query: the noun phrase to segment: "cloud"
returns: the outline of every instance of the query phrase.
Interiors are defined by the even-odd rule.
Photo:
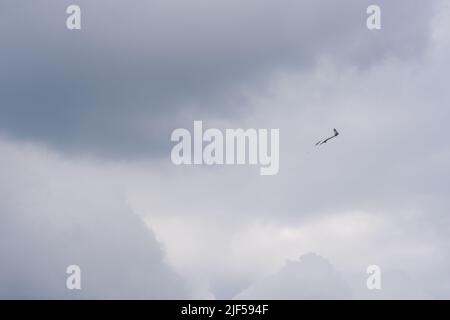
[[[297,279],[297,269],[313,272],[300,260],[283,267],[286,258],[293,259],[308,251],[319,252],[330,260],[353,290],[353,297],[377,297],[358,290],[365,282],[367,264],[379,264],[385,272],[387,297],[449,297],[449,217],[449,144],[445,137],[449,108],[449,11],[442,1],[381,1],[383,30],[374,34],[365,29],[365,1],[313,2],[284,0],[275,2],[220,2],[211,7],[210,2],[196,1],[194,6],[175,1],[153,2],[82,2],[83,30],[77,33],[65,30],[65,1],[41,6],[3,1],[0,20],[2,58],[0,64],[0,130],[3,139],[0,175],[1,264],[9,296],[61,296],[68,293],[59,286],[65,282],[64,267],[76,257],[87,276],[95,274],[99,284],[88,278],[81,296],[170,297],[186,294],[172,268],[194,287],[196,297],[231,298],[246,288],[264,290],[264,282],[253,283],[273,273],[267,282],[276,288],[276,281],[287,281],[283,275]],[[176,127],[190,127],[193,119],[203,119],[206,126],[225,128],[280,128],[280,173],[274,177],[260,177],[255,166],[174,167],[169,159],[170,131]],[[342,135],[324,148],[315,149],[313,143],[336,127]],[[279,294],[327,296],[328,292],[288,287]],[[322,259],[313,259],[325,275],[335,274]],[[150,233],[141,225],[140,216],[152,228]],[[102,161],[83,158],[85,154],[100,156]],[[117,162],[118,158],[136,159],[144,161]],[[24,147],[18,140],[31,142],[31,147]],[[48,280],[43,288],[38,274]],[[390,277],[390,269],[400,271]]]
[[[0,28],[2,59],[0,63],[0,130],[11,137],[45,143],[64,152],[90,154],[126,159],[138,156],[160,155],[168,150],[167,137],[174,128],[187,125],[193,119],[236,119],[251,112],[247,100],[248,92],[264,92],[268,81],[276,70],[311,70],[320,58],[327,57],[340,64],[357,66],[364,69],[392,56],[413,61],[422,55],[429,41],[429,23],[435,2],[411,1],[406,5],[399,1],[378,1],[383,9],[383,29],[380,33],[369,32],[365,27],[366,9],[371,1],[349,0],[344,3],[332,1],[236,1],[211,2],[206,0],[182,1],[138,1],[132,5],[117,1],[77,1],[82,9],[82,31],[69,31],[65,29],[66,8],[71,1],[43,1],[39,3],[8,1],[2,3]]]
[[[381,269],[381,290],[369,290],[365,284],[369,275],[364,272],[354,273],[348,278],[336,270],[327,259],[313,253],[303,254],[298,261],[287,260],[284,266],[275,273],[257,281],[235,296],[235,299],[298,299],[302,300],[309,299],[378,299],[389,300],[410,299],[414,300],[421,299],[432,299],[431,295],[422,287],[422,283],[413,278],[405,271],[387,268]]]
[[[77,299],[81,298],[104,299],[136,299],[186,298],[190,293],[185,281],[172,270],[165,260],[163,249],[152,233],[132,211],[115,187],[111,186],[101,172],[86,164],[67,162],[50,153],[30,147],[13,145],[0,141],[0,164],[0,297],[6,299]],[[70,291],[66,289],[66,268],[73,264],[81,266],[82,291]]]
[[[200,274],[212,283],[211,290],[219,297],[229,297],[259,277],[275,272],[284,260],[308,251],[319,252],[335,263],[348,279],[353,274],[361,274],[364,279],[367,265],[377,264],[388,270],[404,270],[419,285],[411,287],[419,296],[423,291],[434,297],[449,297],[448,270],[450,260],[448,240],[449,223],[448,208],[449,143],[445,139],[450,97],[447,89],[449,64],[448,9],[443,8],[432,22],[431,42],[421,59],[412,61],[392,57],[364,70],[324,58],[313,70],[294,70],[281,72],[272,78],[267,94],[255,91],[250,94],[249,105],[258,111],[234,121],[224,120],[226,127],[280,128],[281,150],[279,175],[272,177],[259,177],[254,167],[174,167],[168,162],[161,161],[160,166],[139,171],[129,180],[127,193],[133,208],[147,219],[167,245],[169,259],[187,274]],[[341,136],[324,148],[314,148],[314,143],[334,127],[340,128]]]
[[[327,260],[313,253],[309,253],[300,257],[299,261],[287,261],[285,265],[280,271],[273,275],[261,280],[235,297],[237,299],[347,299],[351,298],[351,291],[349,287],[339,274]]]

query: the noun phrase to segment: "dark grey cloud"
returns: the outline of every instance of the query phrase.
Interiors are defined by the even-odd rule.
[[[123,1],[77,1],[82,9],[82,31],[65,30],[65,9],[72,1],[3,1],[0,22],[1,49],[0,70],[0,131],[12,137],[47,143],[65,152],[78,152],[126,158],[138,155],[157,154],[169,148],[168,137],[173,128],[187,125],[194,118],[237,118],[249,112],[244,92],[259,92],[274,70],[311,68],[323,56],[364,69],[390,56],[411,59],[419,57],[427,46],[433,2],[411,1],[378,1],[383,10],[383,30],[377,33],[365,29],[365,9],[372,2],[351,0],[343,2],[329,1],[233,1],[210,2],[201,0],[187,1],[137,1],[130,4]]]

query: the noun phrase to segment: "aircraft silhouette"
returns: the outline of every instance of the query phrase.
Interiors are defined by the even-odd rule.
[[[334,135],[323,140],[321,140],[314,145],[319,146],[323,144],[328,142],[330,140],[338,136],[339,134],[339,132],[334,128],[333,127]]]

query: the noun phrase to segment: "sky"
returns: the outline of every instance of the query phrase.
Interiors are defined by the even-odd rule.
[[[247,1],[166,0],[162,1],[75,1],[81,8],[81,30],[66,29],[66,9],[73,1],[49,1],[3,0],[0,5],[0,237],[0,298],[125,299],[450,299],[450,199],[450,147],[445,126],[450,115],[450,8],[446,0],[300,1],[289,0]],[[261,176],[257,166],[175,166],[170,159],[172,130],[179,128],[193,129],[193,120],[201,120],[206,128],[276,128],[280,130],[280,166],[278,175]],[[82,290],[66,290],[66,266],[78,264],[82,271]],[[366,267],[377,264],[382,270],[382,290],[366,289]],[[381,30],[366,29],[366,8],[373,3],[381,7]],[[341,134],[325,145],[315,148],[316,141],[332,134],[335,127]]]

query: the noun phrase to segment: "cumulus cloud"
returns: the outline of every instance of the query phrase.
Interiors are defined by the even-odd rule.
[[[0,141],[0,198],[0,299],[70,299],[87,298],[100,299],[187,298],[189,293],[185,282],[171,268],[165,260],[161,245],[139,217],[134,214],[116,188],[102,178],[102,173],[86,164],[67,162],[51,153],[30,147],[13,145]],[[66,268],[70,265],[80,265],[82,290],[66,290]]]
[[[351,298],[351,291],[349,287],[339,274],[327,260],[313,253],[309,253],[300,257],[299,261],[287,261],[284,267],[277,273],[260,281],[236,296],[236,299],[347,299]]]

